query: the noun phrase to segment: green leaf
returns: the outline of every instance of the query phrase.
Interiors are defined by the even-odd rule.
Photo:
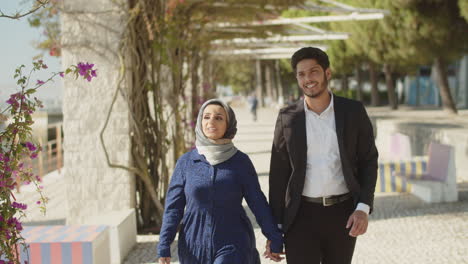
[[[37,90],[33,88],[31,89],[26,90],[25,94],[27,95],[34,94],[36,91]]]
[[[36,18],[28,19],[28,21],[31,27],[40,27],[41,25],[41,21],[38,17],[34,17]]]

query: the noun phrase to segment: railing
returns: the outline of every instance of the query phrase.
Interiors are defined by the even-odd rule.
[[[42,146],[42,150],[36,159],[26,161],[25,165],[32,168],[32,172],[37,175],[42,179],[44,175],[56,170],[60,171],[63,166],[63,150],[62,146],[63,140],[62,123],[55,123],[47,126],[47,135],[48,141],[44,144],[42,138],[38,138],[38,143]],[[17,177],[17,191],[20,192],[20,186],[24,184]]]

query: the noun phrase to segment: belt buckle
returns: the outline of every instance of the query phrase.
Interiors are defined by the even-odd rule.
[[[322,200],[323,206],[330,206],[334,204],[332,203],[327,203],[326,201],[327,197],[322,197]]]

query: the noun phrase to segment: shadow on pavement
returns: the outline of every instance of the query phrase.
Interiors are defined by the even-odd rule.
[[[135,260],[138,260],[138,263],[158,263],[157,251],[157,247],[158,243],[156,242],[139,242],[130,252],[123,262],[123,264],[136,263]],[[171,246],[171,263],[178,262],[177,247],[178,240],[176,239]],[[148,251],[149,248],[155,249],[152,251]]]
[[[374,203],[374,210],[370,217],[370,221],[374,221],[395,218],[409,217],[430,215],[451,214],[459,212],[468,212],[468,189],[459,188],[459,201],[446,203],[427,203],[412,195],[407,193],[401,194],[391,194],[379,196],[376,197]]]

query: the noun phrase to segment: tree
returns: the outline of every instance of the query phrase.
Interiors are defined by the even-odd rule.
[[[345,23],[340,24],[343,30],[350,33],[350,37],[347,41],[348,45],[352,49],[354,53],[359,54],[366,59],[371,74],[372,86],[372,105],[378,105],[378,95],[375,66],[382,65],[385,73],[387,88],[387,92],[390,105],[392,109],[398,109],[398,102],[396,97],[393,76],[393,72],[397,70],[401,65],[402,61],[397,54],[398,46],[397,38],[398,28],[388,16],[382,20],[372,21],[364,21]],[[364,1],[347,1],[355,6],[361,6],[385,9],[389,9],[391,6],[390,1],[385,0],[381,1],[369,0]],[[391,12],[391,16],[395,15]]]
[[[447,65],[462,56],[467,52],[468,34],[468,26],[467,21],[461,16],[461,12],[466,12],[466,1],[460,1],[460,7],[456,1],[435,0],[431,1],[417,0],[399,0],[394,2],[401,6],[400,10],[403,15],[400,17],[401,21],[400,25],[402,33],[400,37],[403,43],[412,48],[402,50],[402,55],[425,64],[433,64],[433,67],[436,72],[436,79],[442,100],[442,105],[445,110],[456,115],[457,111],[448,83]]]
[[[356,78],[358,82],[357,91],[356,95],[358,100],[362,100],[361,73],[361,68],[363,56],[358,54],[354,50],[349,47],[346,41],[342,40],[338,40],[336,41],[329,42],[329,47],[327,50],[330,59],[332,72],[335,76],[341,76],[342,80],[342,89],[345,93],[348,89],[348,77],[354,73],[356,74]]]
[[[458,3],[460,10],[461,15],[468,21],[468,1],[466,0],[458,0]]]
[[[254,64],[252,60],[245,60],[233,59],[235,60],[223,61],[217,61],[217,69],[215,74],[217,83],[228,86],[231,86],[234,93],[239,94],[246,94],[253,90],[255,85],[255,71]]]

